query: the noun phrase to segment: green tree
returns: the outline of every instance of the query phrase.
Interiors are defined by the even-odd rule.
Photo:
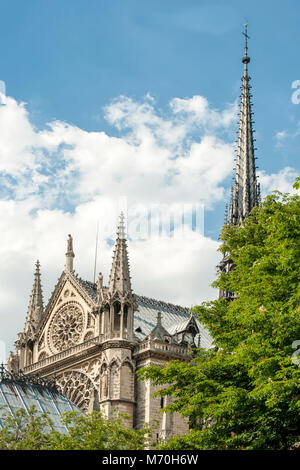
[[[28,412],[23,409],[18,410],[12,415],[9,413],[1,417],[3,427],[0,430],[0,450],[105,450],[141,450],[148,446],[150,441],[151,431],[150,427],[139,430],[130,429],[126,424],[126,415],[121,416],[119,415],[112,416],[111,419],[106,419],[99,411],[95,411],[88,415],[82,413],[70,412],[64,414],[61,418],[61,423],[67,430],[67,432],[61,432],[54,430],[52,421],[46,413],[40,414],[33,405]]]
[[[0,450],[39,450],[45,448],[49,445],[52,426],[52,422],[46,413],[38,413],[34,405],[29,408],[28,412],[24,409],[20,409],[16,411],[12,415],[8,412],[1,416],[2,426],[0,429]]]
[[[163,447],[167,449],[288,449],[300,442],[300,359],[294,349],[300,339],[299,275],[300,271],[300,197],[276,192],[266,198],[261,207],[254,209],[248,219],[240,226],[224,226],[221,237],[223,243],[220,249],[223,253],[229,253],[235,267],[228,276],[221,272],[213,285],[237,294],[236,299],[230,302],[221,299],[203,304],[194,309],[200,320],[211,332],[215,347],[208,351],[197,349],[189,363],[174,361],[161,368],[153,366],[139,371],[139,380],[151,379],[153,383],[164,387],[156,395],[171,395],[174,401],[165,411],[176,411],[189,418],[192,429],[187,435],[170,439]]]
[[[293,186],[294,189],[300,189],[300,177],[297,177],[295,182]]]
[[[56,432],[51,433],[51,449],[60,450],[141,450],[147,446],[151,433],[151,429],[146,427],[140,430],[133,429],[126,426],[126,415],[113,415],[110,419],[106,419],[99,411],[94,411],[89,415],[70,412],[65,415],[62,420],[63,424],[68,427],[68,433],[64,434]]]

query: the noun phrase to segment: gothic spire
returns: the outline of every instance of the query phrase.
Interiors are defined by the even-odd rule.
[[[127,250],[127,245],[125,233],[125,228],[124,215],[121,211],[119,224],[117,230],[117,235],[114,253],[112,266],[109,281],[108,289],[111,294],[118,292],[123,295],[126,293],[131,293],[132,291],[131,286],[129,264]]]
[[[38,259],[36,263],[36,268],[34,276],[34,281],[30,298],[29,306],[28,308],[25,326],[25,331],[29,331],[31,326],[35,327],[39,322],[41,318],[43,311],[43,296],[42,291],[40,269],[40,264]]]
[[[244,70],[242,78],[239,127],[236,154],[236,166],[235,170],[234,183],[231,187],[230,201],[228,206],[229,211],[225,210],[225,223],[228,213],[228,225],[238,225],[249,215],[252,209],[260,204],[260,188],[257,182],[256,170],[255,165],[253,129],[251,96],[250,89],[250,77],[248,73],[248,65],[250,61],[248,54],[248,44],[247,23],[243,32],[244,38],[244,55],[242,59],[244,66]],[[225,253],[219,266],[220,270],[227,274],[234,268],[234,266],[229,253]],[[219,296],[228,300],[232,300],[237,296],[229,291],[220,290]]]
[[[73,249],[73,240],[71,235],[69,234],[68,236],[67,245],[66,260],[66,265],[65,263],[66,270],[73,272],[73,260],[75,256]]]
[[[255,165],[253,129],[251,95],[250,91],[251,87],[249,83],[251,78],[248,73],[248,65],[250,61],[248,54],[248,44],[247,23],[243,33],[245,38],[244,49],[244,55],[242,59],[244,66],[244,71],[242,79],[239,127],[238,134],[238,141],[234,185],[230,203],[230,208],[229,223],[236,225],[248,216],[254,206],[258,206],[258,189]]]

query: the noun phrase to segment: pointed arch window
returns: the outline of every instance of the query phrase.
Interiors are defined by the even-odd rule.
[[[121,305],[119,301],[116,301],[114,304],[113,308],[114,310],[114,335],[116,336],[120,336],[121,317]]]
[[[128,305],[126,304],[124,305],[123,314],[123,334],[124,338],[127,338],[128,336]]]

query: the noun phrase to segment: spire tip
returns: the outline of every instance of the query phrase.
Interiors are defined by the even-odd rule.
[[[117,234],[118,238],[123,239],[125,239],[126,238],[125,233],[125,217],[123,211],[121,211],[119,219],[119,223],[117,231]]]
[[[246,65],[250,62],[250,58],[248,55],[248,42],[247,42],[250,37],[248,35],[247,30],[248,26],[248,22],[246,20],[246,23],[244,25],[244,29],[243,34],[245,38],[244,51],[244,55],[242,59],[242,62]]]

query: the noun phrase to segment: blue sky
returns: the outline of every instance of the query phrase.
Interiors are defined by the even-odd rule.
[[[102,0],[77,1],[13,1],[1,1],[2,24],[0,34],[1,45],[0,68],[1,79],[5,81],[9,95],[27,103],[31,121],[39,127],[54,119],[69,122],[88,130],[103,130],[113,135],[117,130],[110,127],[103,117],[102,108],[120,94],[138,99],[148,92],[156,99],[157,106],[164,108],[173,97],[190,97],[196,94],[204,95],[215,108],[221,108],[238,97],[241,71],[242,24],[248,19],[250,37],[249,52],[251,56],[250,72],[253,79],[254,106],[259,168],[276,172],[284,165],[298,167],[298,139],[288,139],[283,146],[276,146],[275,133],[285,131],[293,134],[300,115],[300,108],[291,103],[291,83],[299,77],[299,22],[300,6],[298,0],[278,1],[233,1],[169,0],[159,1],[115,0],[110,2]],[[216,231],[208,214],[209,230]]]
[[[300,4],[298,0],[223,1],[181,0],[52,0],[2,1],[0,37],[0,80],[5,81],[9,104],[0,110],[0,147],[1,209],[5,215],[1,226],[3,255],[6,263],[0,274],[3,284],[1,317],[6,318],[7,312],[18,311],[16,323],[5,323],[4,335],[9,343],[22,327],[30,290],[34,260],[39,257],[45,270],[44,289],[47,298],[63,265],[64,236],[72,230],[79,250],[76,269],[89,277],[93,246],[95,204],[106,197],[117,199],[127,191],[131,199],[173,204],[177,194],[181,200],[205,203],[205,239],[181,244],[181,258],[176,247],[162,242],[132,245],[133,273],[138,292],[186,304],[198,302],[212,296],[208,287],[215,275],[217,241],[234,165],[231,159],[238,119],[234,114],[234,105],[239,97],[242,71],[243,39],[241,32],[246,19],[249,24],[249,49],[258,163],[264,193],[276,188],[287,190],[299,170],[300,104],[292,104],[292,83],[300,78]],[[104,274],[109,272],[110,246],[103,241],[102,256]],[[176,173],[185,179],[168,188],[168,182]],[[171,167],[172,153],[185,163]],[[84,219],[92,235],[81,231]],[[170,257],[175,250],[178,255],[170,268]],[[15,279],[23,293],[16,295]],[[150,261],[148,278],[143,267]],[[165,172],[164,179],[159,180],[160,167]],[[122,182],[125,172],[133,174]],[[161,287],[169,275],[168,287]],[[88,255],[82,256],[88,244]],[[135,152],[137,160],[129,160]],[[157,261],[162,269],[157,272]],[[206,159],[212,164],[208,169]]]

